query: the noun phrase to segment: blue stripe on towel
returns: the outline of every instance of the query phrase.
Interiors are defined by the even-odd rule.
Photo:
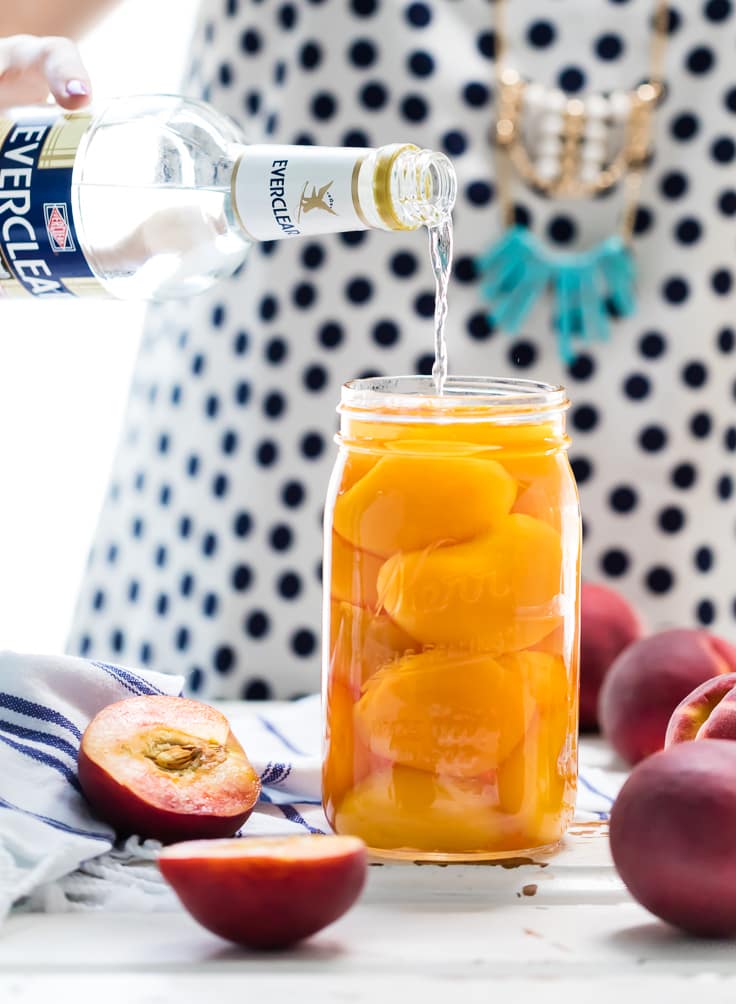
[[[273,786],[284,783],[290,775],[293,767],[289,764],[269,762],[259,777],[264,785],[269,785]]]
[[[29,740],[50,746],[68,755],[76,762],[78,748],[62,738],[49,733],[31,729],[0,719],[0,732],[5,732],[20,738]]]
[[[278,807],[283,814],[289,821],[300,825],[307,829],[310,833],[324,835],[324,832],[318,828],[310,826],[293,805],[278,805]]]
[[[601,791],[594,786],[586,779],[582,773],[579,773],[578,778],[579,782],[589,791],[593,794],[603,799],[612,805],[615,800],[614,798]],[[591,809],[590,811],[597,815],[598,819],[602,821],[608,821],[610,813],[606,811]]]
[[[116,679],[123,687],[136,696],[147,695],[169,696],[163,691],[143,679],[134,673],[121,667],[106,663],[94,661],[91,664]]]
[[[59,759],[33,747],[17,743],[0,734],[0,742],[4,743],[10,747],[32,759],[51,767],[63,775],[66,779],[77,791],[81,793],[81,789],[75,771],[71,769]]]
[[[274,725],[263,717],[259,715],[259,720],[263,726],[277,738],[288,749],[299,756],[304,757],[308,755],[292,744],[289,739],[282,734]]]
[[[45,722],[58,725],[68,730],[80,741],[82,733],[73,722],[55,710],[44,705],[29,701],[20,697],[4,692],[0,692],[0,707],[4,707],[13,712],[35,718]]]
[[[103,840],[111,844],[112,841],[109,835],[94,832],[71,826],[63,822],[18,806],[6,800],[0,796],[0,807],[16,811],[36,819],[62,831],[98,840]]]
[[[588,781],[581,772],[578,777],[585,787],[592,793],[600,797],[612,805],[615,800],[613,797],[599,790]]]

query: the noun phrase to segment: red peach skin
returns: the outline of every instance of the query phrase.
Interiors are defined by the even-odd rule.
[[[736,855],[733,848],[736,829],[736,742],[711,739],[677,745],[656,754],[637,766],[622,788],[612,810],[610,822],[610,843],[614,863],[632,896],[661,919],[684,930],[702,936],[730,936],[736,934]]]
[[[616,658],[627,646],[642,636],[642,626],[632,607],[621,594],[606,586],[584,582],[581,588],[580,708],[580,727],[582,731],[595,731],[599,727],[597,710],[599,694],[605,675]]]
[[[736,740],[736,673],[730,673],[706,681],[689,694],[677,707],[670,718],[665,739],[665,748],[678,743],[707,738]]]
[[[599,700],[599,719],[603,732],[618,754],[631,765],[663,748],[668,723],[674,709],[694,688],[712,677],[736,671],[736,649],[723,640],[704,631],[692,629],[673,629],[633,642],[614,662],[605,678]]]
[[[253,948],[282,948],[311,935],[336,920],[351,907],[361,893],[366,877],[366,852],[364,843],[355,837],[305,835],[283,838],[246,838],[233,840],[193,841],[172,846],[161,853],[158,862],[161,872],[174,888],[183,905],[199,923],[222,938]]]

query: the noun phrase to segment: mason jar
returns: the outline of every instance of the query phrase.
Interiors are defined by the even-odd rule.
[[[357,835],[376,855],[429,860],[493,859],[553,848],[561,839],[573,813],[577,771],[579,604],[581,527],[576,487],[567,456],[565,388],[523,380],[450,377],[437,395],[431,376],[356,380],[342,388],[337,461],[331,478],[325,513],[323,687],[324,743],[323,802],[330,823],[338,833]]]

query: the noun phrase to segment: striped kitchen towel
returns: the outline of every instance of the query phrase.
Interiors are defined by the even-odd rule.
[[[127,669],[69,657],[25,656],[0,652],[0,922],[14,902],[37,887],[74,871],[82,862],[111,850],[115,839],[113,830],[93,817],[80,791],[76,770],[76,757],[82,733],[90,719],[105,705],[129,696],[149,694],[180,694],[183,678]]]

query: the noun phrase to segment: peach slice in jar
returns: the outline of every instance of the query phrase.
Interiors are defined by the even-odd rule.
[[[507,516],[490,534],[464,544],[432,548],[396,555],[386,561],[378,575],[378,601],[396,623],[423,644],[462,646],[470,638],[479,650],[499,653],[525,648],[549,634],[561,623],[562,555],[560,535],[544,522],[523,514]]]
[[[501,809],[515,818],[528,846],[541,846],[555,842],[562,836],[571,806],[566,804],[566,796],[572,792],[575,778],[574,747],[567,741],[570,723],[571,687],[566,668],[562,658],[547,653],[528,651],[502,656],[499,661],[516,673],[534,705],[534,713],[525,734],[510,755],[500,766],[497,773],[498,792]]]
[[[356,732],[354,721],[355,698],[345,684],[337,678],[329,681],[325,733],[325,752],[322,775],[325,810],[331,823],[334,819],[335,808],[342,800],[347,792],[374,770],[386,768],[391,763],[383,758],[374,755]]]
[[[498,459],[511,476],[516,479],[519,487],[517,496],[512,507],[512,513],[522,513],[541,520],[560,532],[569,524],[572,530],[577,523],[579,503],[576,489],[570,475],[567,457],[560,454],[545,456],[506,456],[501,454]]]
[[[516,495],[516,483],[501,465],[492,460],[416,454],[386,455],[349,490],[337,498],[334,508],[334,530],[345,540],[364,551],[387,557],[398,552],[420,549],[441,540],[461,541],[470,539],[494,526],[509,512]]]
[[[415,769],[461,777],[475,777],[493,770],[506,759],[526,731],[534,706],[527,698],[515,674],[489,655],[454,651],[431,650],[406,656],[382,669],[368,680],[355,710],[356,732],[374,754]]]
[[[349,450],[346,457],[340,482],[339,494],[343,494],[349,490],[371,470],[378,462],[380,458],[374,453],[361,450]]]
[[[334,600],[342,601],[373,610],[377,609],[377,577],[384,561],[381,557],[356,548],[333,531],[331,538],[331,545],[328,557],[330,573],[329,579],[331,596]]]
[[[564,625],[560,624],[551,632],[532,645],[528,647],[527,651],[536,652],[541,652],[562,657],[565,651],[566,643]]]
[[[492,846],[502,837],[504,820],[495,807],[497,802],[496,788],[492,780],[476,780],[468,781],[440,776],[396,764],[390,768],[372,774],[347,794],[338,809],[335,820],[336,832],[358,836],[371,848],[379,850],[409,850],[442,853],[465,853]]]
[[[330,608],[330,675],[332,679],[340,679],[351,689],[357,698],[364,683],[383,666],[399,659],[409,650],[416,651],[418,647],[415,641],[384,613],[376,613],[352,604],[332,600]]]

